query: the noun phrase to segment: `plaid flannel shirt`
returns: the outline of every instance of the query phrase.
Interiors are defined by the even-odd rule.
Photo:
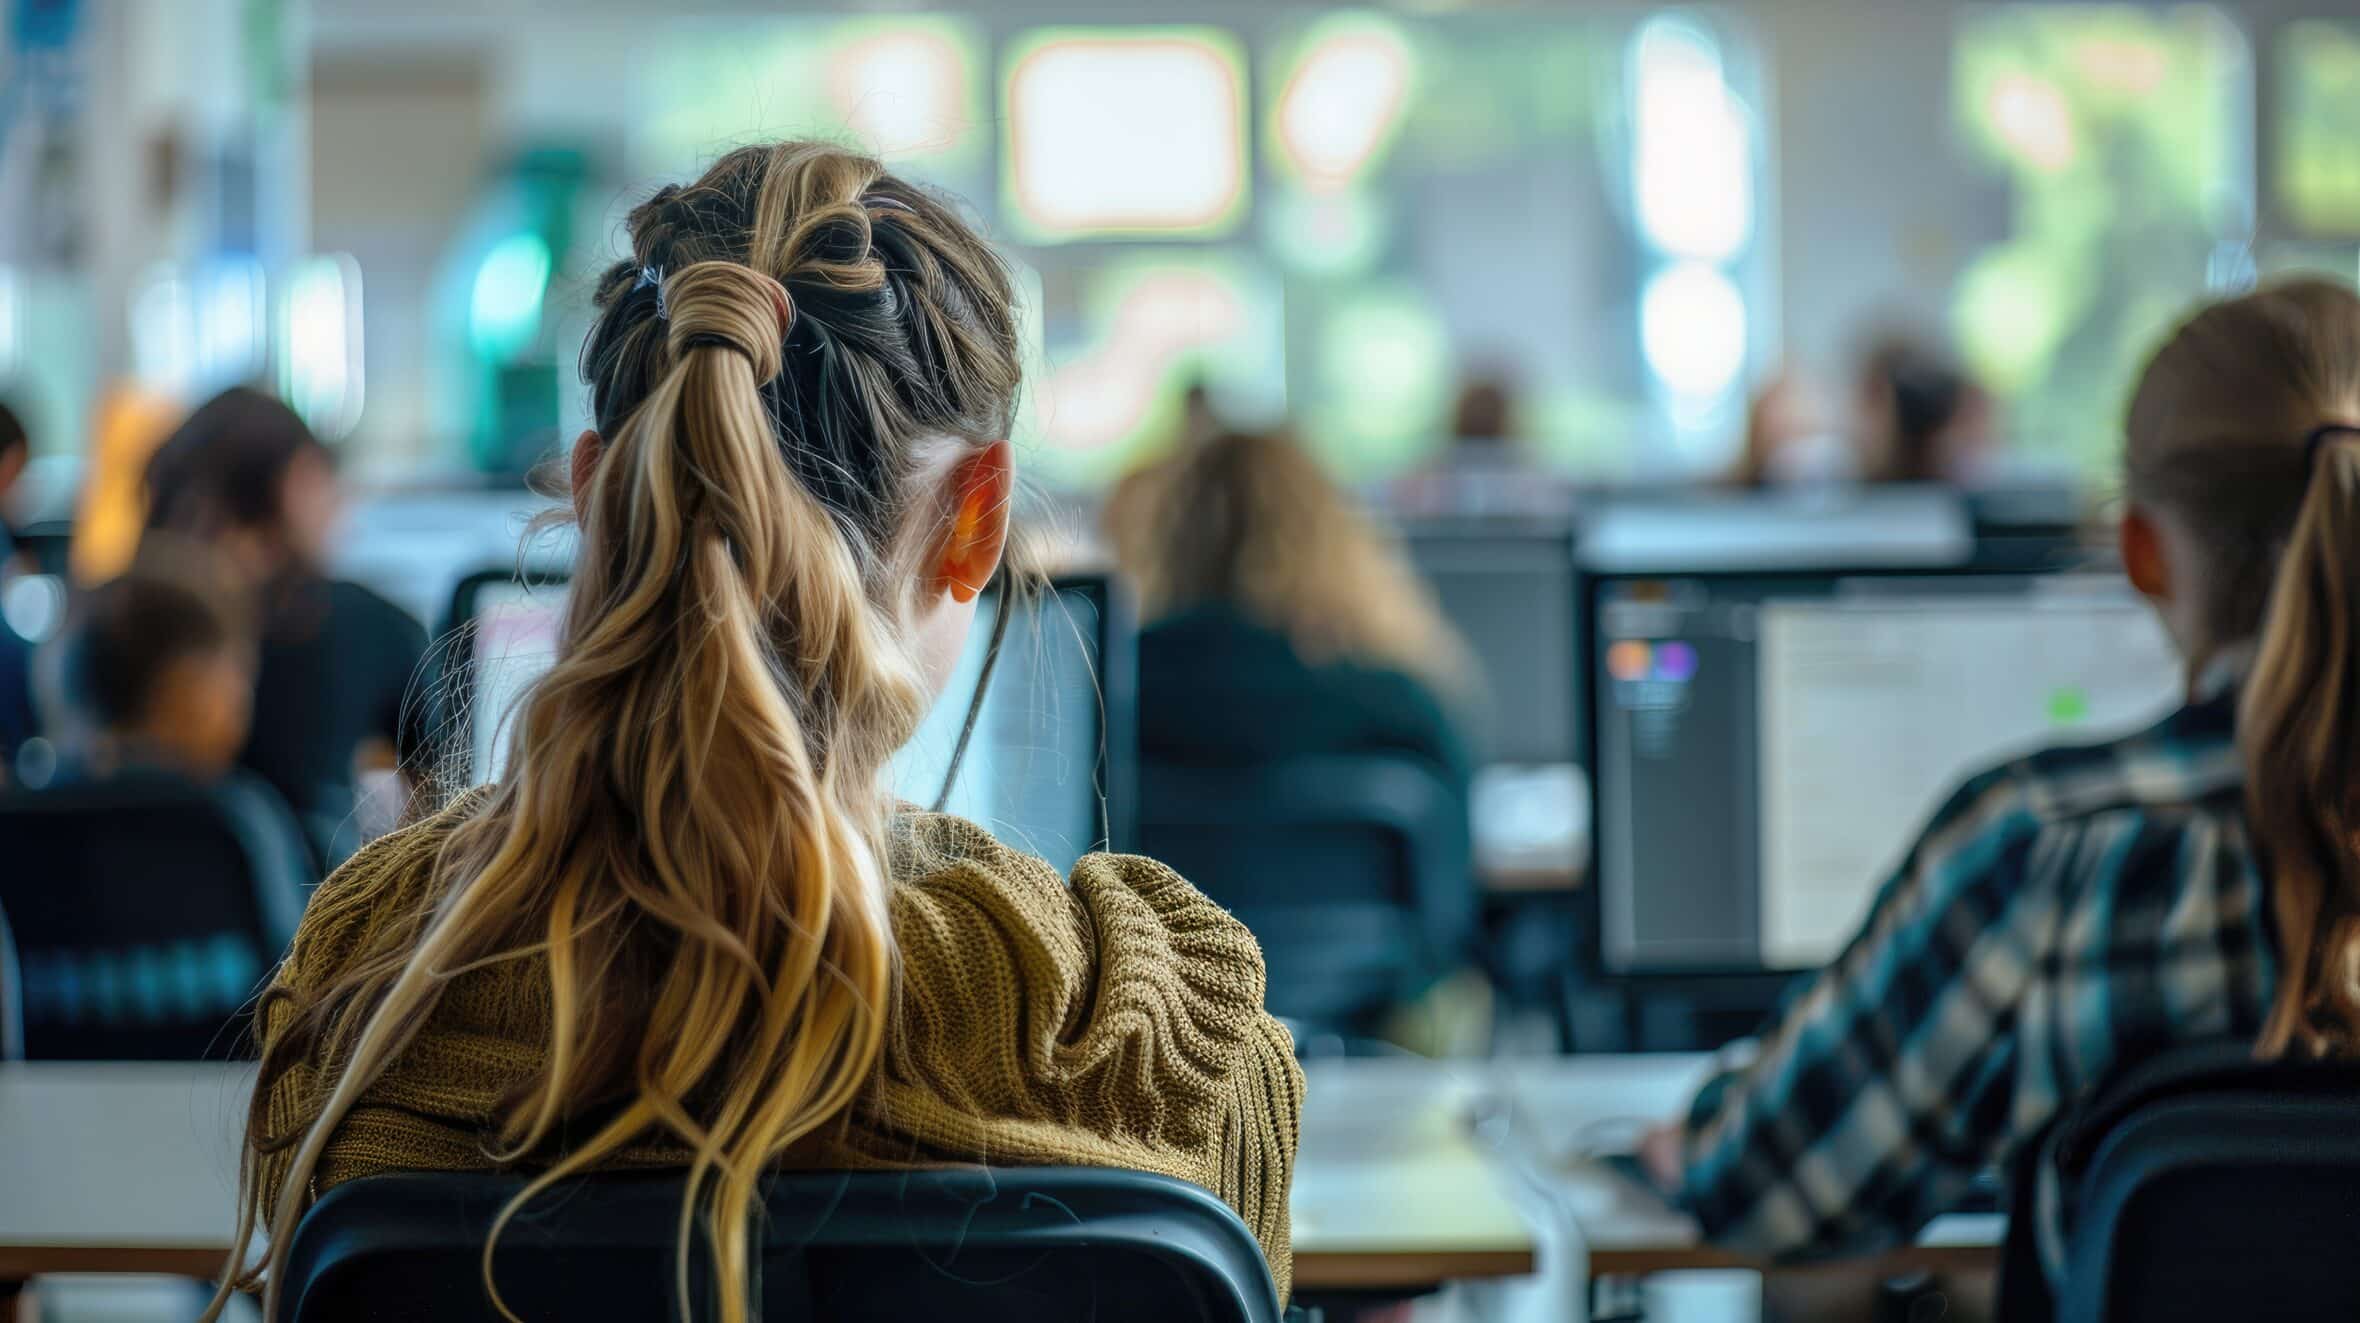
[[[1973,778],[1942,807],[1882,889],[1860,931],[1834,963],[1797,981],[1750,1064],[1707,1082],[1685,1120],[1682,1202],[1716,1244],[1764,1256],[1803,1257],[1870,1252],[1908,1242],[1925,1223],[1955,1206],[1980,1171],[2012,1153],[2119,1065],[2184,1041],[2259,1033],[2275,970],[2265,893],[2241,813],[2242,773],[2233,731],[2239,670],[2234,663],[2209,671],[2191,703],[2149,730],[2108,744],[2045,750]]]

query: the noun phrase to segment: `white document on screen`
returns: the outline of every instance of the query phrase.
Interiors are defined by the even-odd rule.
[[[1826,962],[1852,937],[1877,890],[1937,806],[1963,778],[2006,758],[2044,745],[2105,739],[2152,722],[2177,702],[2182,672],[2162,628],[2145,606],[2126,595],[2068,598],[2028,609],[2023,599],[1853,603],[1827,600],[1768,604],[1762,612],[1760,661],[1761,947],[1766,966],[1801,969]]]

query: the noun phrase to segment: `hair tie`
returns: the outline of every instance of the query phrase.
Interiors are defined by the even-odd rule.
[[[664,289],[664,272],[662,267],[654,265],[642,265],[632,291],[634,295],[641,290],[653,287],[656,295],[656,314],[659,320],[669,320],[669,311]]]
[[[2304,443],[2304,460],[2306,473],[2315,473],[2320,452],[2326,444],[2345,437],[2360,437],[2360,425],[2338,422],[2331,422],[2320,425],[2307,434]]]

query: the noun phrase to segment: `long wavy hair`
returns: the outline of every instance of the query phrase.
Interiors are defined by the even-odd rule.
[[[1226,604],[1290,640],[1298,654],[1311,663],[1354,662],[1408,673],[1450,698],[1466,698],[1473,669],[1467,653],[1399,544],[1297,444],[1282,435],[1230,434],[1197,446],[1127,480],[1120,499],[1110,500],[1104,518],[1119,563],[1138,588],[1143,619],[1149,622],[1205,605]]]
[[[2349,1053],[2360,1046],[2360,615],[2360,296],[2341,283],[2305,278],[2211,305],[2180,327],[2153,357],[2135,390],[2128,412],[2126,459],[2129,496],[2177,523],[2197,548],[2194,663],[2251,641],[2257,649],[2236,724],[2246,769],[2247,817],[2266,870],[2282,969],[2258,1049],[2265,1055]]]
[[[271,1256],[240,1284],[263,1286],[265,1316],[276,1316],[279,1268],[335,1128],[425,1025],[455,972],[529,958],[544,969],[550,1025],[538,1074],[503,1106],[492,1157],[539,1170],[494,1229],[542,1190],[637,1143],[668,1141],[691,1153],[677,1262],[686,1311],[693,1223],[705,1222],[724,1320],[747,1317],[757,1184],[770,1160],[843,1113],[870,1076],[882,1046],[895,966],[885,898],[891,799],[880,784],[886,761],[918,725],[929,695],[904,639],[922,556],[949,513],[920,475],[1007,434],[1020,374],[1011,285],[998,257],[944,203],[861,156],[818,143],[786,143],[733,150],[692,185],[665,187],[629,215],[631,254],[604,273],[583,361],[603,449],[578,496],[580,549],[555,661],[521,703],[505,776],[439,850],[430,908],[373,926],[370,946],[267,1047],[248,1131],[236,1262],[263,1223]],[[320,1064],[325,1098],[299,1133],[271,1134],[263,1105],[274,1082],[300,1060]],[[485,1246],[486,1290],[501,1303]]]

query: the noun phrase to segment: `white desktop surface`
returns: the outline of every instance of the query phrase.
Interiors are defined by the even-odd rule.
[[[51,1271],[186,1273],[219,1269],[232,1227],[239,1145],[253,1073],[251,1065],[211,1063],[66,1063],[0,1064],[0,1281]]]
[[[1306,1069],[1308,1090],[1293,1198],[1297,1285],[1304,1290],[1422,1288],[1457,1279],[1526,1275],[1534,1270],[1537,1242],[1531,1188],[1544,1188],[1577,1224],[1594,1272],[1643,1271],[1734,1262],[1700,1245],[1692,1222],[1595,1163],[1510,1144],[1486,1132],[1505,1101],[1531,1134],[1571,1136],[1599,1126],[1671,1116],[1709,1065],[1702,1055],[1663,1055],[1436,1062],[1410,1058],[1314,1062]],[[0,1065],[0,1282],[51,1272],[209,1273],[219,1266],[232,1227],[238,1141],[253,1067],[218,1063],[21,1063]],[[1957,1247],[1978,1255],[1999,1241],[2001,1218],[1941,1218],[1921,1239],[1921,1248]]]
[[[210,1273],[225,1254],[234,1210],[238,1142],[254,1067],[219,1063],[20,1063],[0,1065],[0,1282],[51,1272]],[[1361,1062],[1314,1064],[1294,1189],[1296,1280],[1302,1288],[1430,1287],[1457,1278],[1524,1274],[1532,1270],[1533,1240],[1502,1181],[1462,1124],[1468,1097],[1479,1082],[1454,1067],[1414,1061],[1411,1069],[1361,1070]]]

